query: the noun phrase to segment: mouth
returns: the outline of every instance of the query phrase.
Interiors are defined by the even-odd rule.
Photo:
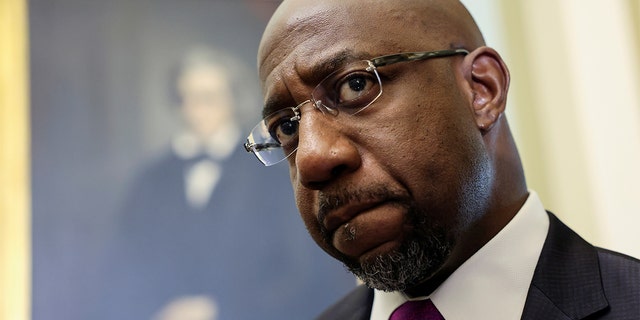
[[[319,220],[323,225],[328,234],[333,234],[340,226],[344,226],[346,224],[361,213],[368,210],[380,205],[382,202],[368,202],[362,203],[349,205],[345,205],[337,208],[331,211],[323,213],[322,210],[319,216]]]
[[[327,232],[327,242],[334,248],[347,257],[360,260],[370,255],[390,250],[398,246],[403,238],[405,228],[406,206],[394,201],[375,201],[343,206],[325,215],[322,222]]]

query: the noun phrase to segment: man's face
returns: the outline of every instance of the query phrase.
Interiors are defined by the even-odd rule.
[[[194,133],[203,138],[208,138],[213,134],[222,126],[233,121],[232,104],[232,96],[227,77],[223,70],[217,67],[210,65],[201,65],[203,66],[192,67],[186,70],[178,80],[177,88],[182,100],[181,110],[187,125]]]
[[[463,57],[458,56],[417,62],[401,63],[378,68],[383,88],[382,96],[364,111],[354,116],[343,114],[336,117],[322,113],[308,104],[302,108],[297,151],[289,157],[290,174],[298,208],[312,237],[327,252],[343,262],[370,286],[385,290],[400,290],[414,286],[453,264],[468,251],[467,244],[474,236],[472,226],[484,212],[491,183],[491,172],[481,133],[476,126],[467,96],[462,91],[460,69]],[[265,98],[270,106],[291,107],[307,99],[317,83],[333,70],[351,62],[399,52],[451,49],[442,34],[416,34],[414,26],[420,18],[405,11],[397,12],[380,6],[373,12],[356,1],[337,1],[331,4],[295,8],[293,15],[284,8],[265,34],[258,57]]]

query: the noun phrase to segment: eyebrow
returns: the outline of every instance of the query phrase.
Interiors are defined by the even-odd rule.
[[[273,113],[281,109],[285,108],[286,107],[281,107],[284,101],[291,100],[288,98],[284,98],[283,95],[271,95],[265,103],[265,104],[262,111],[262,117],[263,119]]]
[[[356,61],[363,60],[367,57],[372,56],[368,53],[360,52],[356,52],[351,49],[344,49],[324,59],[310,68],[309,72],[305,72],[308,76],[303,79],[304,82],[317,84],[318,83],[331,73],[348,63]],[[263,118],[277,111],[287,107],[282,107],[283,102],[291,99],[287,94],[287,99],[281,94],[277,94],[269,97],[265,103],[262,113]],[[296,103],[294,101],[290,107],[294,107]]]
[[[322,80],[328,75],[337,70],[346,64],[355,61],[359,60],[360,55],[356,55],[353,51],[349,49],[345,49],[334,54],[317,64],[312,67],[310,71],[310,80],[313,80],[314,83],[318,83]]]

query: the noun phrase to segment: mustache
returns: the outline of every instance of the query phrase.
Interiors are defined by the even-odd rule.
[[[406,203],[410,201],[410,196],[405,190],[390,189],[385,185],[374,185],[365,188],[357,189],[351,189],[345,188],[331,192],[320,192],[318,196],[319,207],[317,217],[323,233],[327,232],[324,227],[324,220],[329,213],[351,203],[373,202],[396,201],[402,203]]]

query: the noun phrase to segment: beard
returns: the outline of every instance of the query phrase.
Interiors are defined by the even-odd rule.
[[[370,197],[377,198],[392,199],[406,208],[408,224],[412,226],[412,232],[406,236],[402,243],[396,248],[389,252],[381,254],[363,261],[356,260],[341,254],[335,255],[343,263],[347,269],[365,283],[368,287],[385,291],[401,291],[419,284],[433,275],[436,271],[440,269],[450,254],[455,242],[446,229],[429,221],[427,211],[419,210],[416,203],[401,194],[392,193],[384,188],[379,188],[365,192],[349,193],[343,192],[341,197],[328,197],[323,199],[321,209],[321,218],[334,204],[337,206],[354,198],[360,199]],[[330,235],[323,231],[325,242],[333,248]]]
[[[411,235],[396,249],[390,252],[378,255],[362,262],[354,262],[350,260],[343,261],[346,268],[364,282],[368,287],[386,291],[402,291],[417,285],[429,278],[442,266],[452,250],[453,242],[447,240],[445,233],[436,228],[422,228],[417,232]],[[417,227],[424,227],[423,224]]]

